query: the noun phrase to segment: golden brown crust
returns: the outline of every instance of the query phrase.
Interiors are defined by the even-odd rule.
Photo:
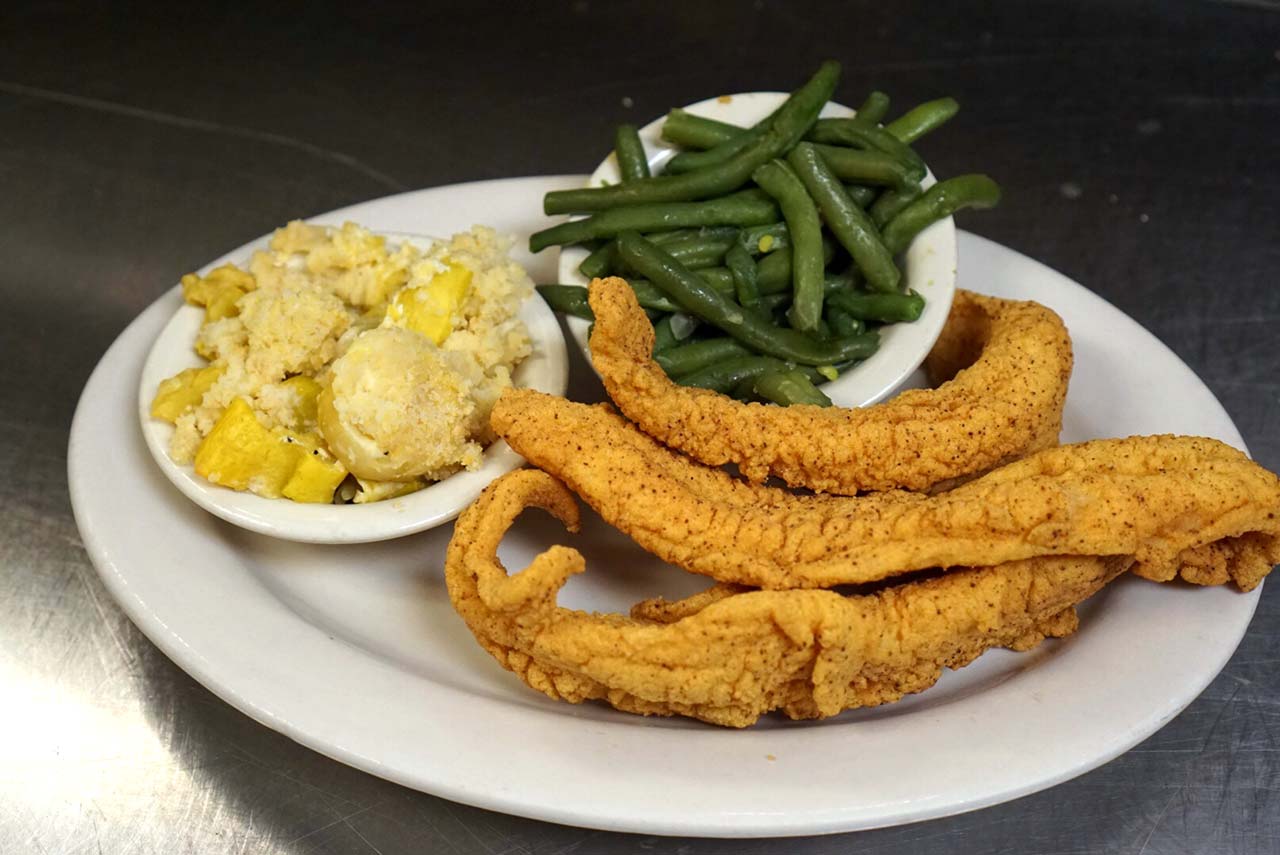
[[[492,426],[519,453],[566,484],[611,524],[666,561],[720,581],[776,589],[873,582],[910,571],[935,567],[986,566],[1046,555],[1131,555],[1144,576],[1175,575],[1186,565],[1193,579],[1228,577],[1251,588],[1280,556],[1280,480],[1236,450],[1211,439],[1167,436],[1095,441],[1042,451],[941,495],[895,492],[856,497],[796,496],[785,490],[741,482],[665,448],[604,407],[585,405],[527,390],[507,390],[493,411]]]
[[[662,598],[647,599],[634,604],[630,611],[631,617],[639,621],[650,621],[658,623],[672,623],[697,613],[711,604],[735,595],[755,590],[747,586],[722,583],[716,583],[696,594],[674,601],[668,601]]]
[[[596,320],[590,344],[593,363],[617,407],[651,436],[711,466],[734,462],[747,479],[759,482],[774,474],[793,486],[842,495],[899,488],[920,490],[985,471],[1056,443],[1072,364],[1071,342],[1058,315],[1037,303],[1009,301],[958,290],[945,328],[925,365],[938,389],[907,391],[885,403],[860,409],[745,404],[711,391],[677,386],[651,358],[654,332],[624,279],[593,280],[589,297]]]
[[[1196,585],[1221,585],[1233,582],[1241,591],[1251,591],[1265,578],[1279,560],[1276,537],[1253,532],[1236,537],[1228,537],[1221,540],[1185,550],[1179,555],[1176,563],[1168,565],[1146,564],[1135,566],[1134,573],[1155,581],[1165,582],[1177,578]]]
[[[886,703],[931,686],[946,667],[960,667],[993,646],[1027,646],[1074,629],[1072,606],[1124,571],[1128,559],[1067,557],[1014,562],[993,568],[960,571],[866,595],[845,597],[830,591],[739,591],[723,587],[674,603],[640,605],[641,619],[558,608],[555,596],[568,577],[584,570],[581,554],[559,545],[538,556],[526,570],[509,577],[496,556],[498,541],[524,507],[542,507],[576,528],[577,514],[571,494],[546,473],[524,469],[498,479],[458,520],[445,565],[451,600],[479,641],[499,662],[539,692],[574,703],[597,698],[625,711],[657,715],[686,715],[720,725],[743,727],[775,708],[792,718],[822,718],[850,708]]]

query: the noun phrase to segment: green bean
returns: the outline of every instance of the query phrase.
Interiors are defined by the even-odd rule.
[[[716,129],[720,139],[716,144],[704,151],[687,151],[678,153],[666,164],[665,173],[675,175],[710,168],[724,163],[761,138],[768,129],[781,108],[780,107],[749,128],[740,128],[731,133],[725,128]],[[709,125],[702,125],[701,132],[709,138],[712,130]]]
[[[890,105],[890,99],[886,93],[874,90],[857,110],[854,120],[861,124],[874,127],[879,124],[887,113]]]
[[[821,222],[813,202],[797,175],[783,161],[771,161],[755,171],[753,178],[758,185],[777,200],[786,220],[792,243],[792,277],[794,296],[789,316],[793,327],[799,331],[812,333],[816,331],[822,310],[822,296],[823,262],[821,246]]]
[[[762,256],[757,263],[757,281],[758,287],[762,294],[771,294],[783,291],[790,291],[792,280],[792,251],[789,246]]]
[[[732,274],[727,268],[719,267],[715,268],[702,268],[692,272],[705,282],[713,289],[731,299],[735,298],[736,286]],[[646,279],[630,276],[625,277],[634,290],[643,289],[647,292],[656,293],[661,293],[653,284]]]
[[[698,277],[707,283],[713,289],[722,294],[732,297],[737,289],[731,271],[723,267],[706,268],[694,271]]]
[[[555,284],[537,285],[536,289],[552,310],[589,320],[595,320],[589,305],[587,288],[580,286]]]
[[[755,392],[751,384],[755,377],[769,371],[797,371],[811,383],[823,382],[829,379],[827,372],[842,372],[873,354],[878,347],[878,333],[872,332],[860,337],[866,342],[863,353],[856,358],[835,364],[818,367],[799,365],[772,357],[762,356],[750,356],[731,358],[704,368],[697,372],[680,376],[676,381],[680,385],[711,389],[726,394],[733,394],[737,397],[748,397]]]
[[[924,298],[915,292],[890,294],[859,292],[850,290],[839,290],[827,296],[830,304],[846,312],[854,318],[865,321],[877,321],[886,323],[915,321],[921,316],[925,303]]]
[[[608,275],[619,270],[620,266],[614,241],[610,240],[603,243],[580,264],[579,271],[582,275],[590,279]],[[709,227],[699,228],[681,229],[647,235],[655,243],[663,245],[688,238],[700,237],[715,238],[733,238],[738,232],[736,228]]]
[[[816,203],[830,231],[850,254],[872,289],[883,292],[893,292],[897,290],[900,274],[891,255],[880,239],[876,229],[867,214],[852,201],[815,147],[807,143],[799,143],[787,157],[808,194]]]
[[[607,210],[586,218],[565,222],[531,235],[529,243],[531,252],[538,252],[550,246],[577,243],[596,238],[610,238],[622,231],[633,230],[646,232],[694,226],[734,225],[739,226],[759,225],[777,221],[780,215],[778,207],[764,192],[753,189],[705,202],[680,202],[645,204]]]
[[[758,352],[804,365],[826,365],[866,356],[869,341],[863,336],[819,342],[795,330],[776,327],[753,312],[749,312],[710,286],[696,274],[683,268],[661,249],[634,232],[628,232],[618,236],[619,250],[626,263],[646,276],[685,310],[727,333]]]
[[[857,335],[865,331],[866,327],[864,322],[854,317],[837,305],[828,305],[825,316],[836,336],[850,336]]]
[[[947,97],[924,103],[919,105],[885,126],[884,130],[908,145],[944,124],[957,114],[960,105],[952,98]]]
[[[857,288],[861,281],[856,265],[842,273],[836,274],[828,274],[824,279],[824,295],[829,296],[836,291]]]
[[[813,77],[787,99],[771,118],[764,130],[729,159],[708,169],[677,175],[667,175],[612,186],[550,192],[544,198],[544,211],[547,215],[604,210],[621,205],[698,200],[719,196],[742,187],[758,167],[783,154],[807,132],[832,94],[839,77],[840,64],[829,61],[824,63]]]
[[[757,263],[758,285],[761,294],[772,294],[781,291],[790,290],[792,282],[792,249],[788,247],[763,255]],[[823,266],[830,263],[834,254],[835,244],[824,236],[823,245]],[[702,275],[707,271],[697,271]]]
[[[776,223],[765,226],[748,227],[740,231],[739,244],[750,253],[765,258],[785,251],[789,253],[792,247],[790,232],[785,223]],[[823,266],[830,263],[836,251],[836,242],[824,233],[822,237]],[[785,262],[786,270],[786,281],[789,285],[791,260],[789,254]]]
[[[796,370],[812,384],[821,384],[838,378],[839,373],[834,366],[825,366],[818,368],[807,366],[798,367],[792,366],[787,366],[788,370]],[[755,376],[745,378],[735,386],[731,393],[733,397],[743,401],[760,400],[766,400],[755,389]],[[841,364],[847,368],[857,364],[859,360]]]
[[[725,262],[733,275],[738,303],[745,308],[754,308],[758,305],[760,297],[758,285],[758,273],[756,265],[750,254],[740,245],[736,244],[725,254]]]
[[[765,372],[756,377],[753,385],[755,393],[759,396],[778,405],[789,406],[798,404],[826,407],[833,406],[830,398],[815,386],[803,372],[793,369],[785,371],[774,370]]]
[[[743,133],[745,128],[690,113],[680,108],[673,108],[668,114],[661,131],[662,138],[681,147],[704,150],[713,148]]]
[[[656,310],[669,313],[679,311],[679,306],[651,283],[645,280],[635,279],[637,280],[627,280],[636,295],[637,301],[642,308]]]
[[[897,187],[915,183],[911,170],[896,158],[881,151],[808,143],[815,148],[831,171],[841,180],[862,184]]]
[[[653,324],[655,339],[653,354],[655,358],[661,353],[678,344],[671,327],[671,315],[666,315]]]
[[[981,174],[968,174],[934,184],[918,199],[912,202],[887,224],[882,234],[885,244],[894,255],[905,250],[917,234],[932,223],[945,218],[964,208],[989,208],[999,203],[1001,194],[999,186],[988,176]]]
[[[735,228],[707,228],[664,232],[649,236],[654,243],[664,246],[688,267],[702,268],[718,265],[723,259],[725,252],[736,243],[739,230]],[[614,241],[608,241],[588,256],[579,266],[579,272],[588,279],[623,272]]]
[[[545,284],[536,286],[554,310],[590,319],[587,297],[588,290],[585,286],[562,284]],[[662,292],[645,279],[627,280],[635,293],[638,304],[648,312],[672,312],[679,311],[679,307]]]
[[[844,188],[856,205],[864,209],[873,202],[877,195],[877,191],[875,188],[862,185],[850,184],[846,184]]]
[[[770,316],[777,312],[790,306],[792,296],[791,292],[785,290],[761,296],[758,308],[763,313]]]
[[[688,268],[695,269],[717,266],[724,262],[726,253],[737,244],[737,234],[736,229],[731,235],[724,237],[711,237],[707,238],[692,236],[670,241],[660,244],[669,253]]]
[[[756,281],[760,289],[760,300],[768,301],[782,293],[786,298],[786,305],[791,306],[791,250],[779,250],[763,257],[754,268],[759,275]],[[829,274],[822,279],[822,294],[828,294],[841,288],[849,288],[859,283],[857,279],[847,274]],[[729,293],[723,288],[717,288],[723,293]],[[698,274],[704,274],[705,270],[699,270]]]
[[[761,138],[773,117],[773,113],[758,124],[735,135],[727,137],[724,141],[705,151],[683,151],[672,157],[665,166],[663,174],[675,176],[710,169],[724,164]]]
[[[725,360],[677,378],[677,383],[683,386],[710,389],[727,395],[742,383],[752,380],[767,371],[785,371],[791,367],[786,361],[766,356],[743,356]]]
[[[719,337],[683,344],[666,350],[655,359],[669,376],[676,377],[697,372],[713,364],[729,359],[752,355],[751,351],[731,337]]]
[[[755,394],[754,387],[755,376],[749,376],[744,378],[725,394],[743,403],[749,403],[758,399]]]
[[[698,238],[711,240],[722,239],[732,239],[737,237],[739,229],[733,226],[709,226],[681,229],[645,235],[648,239],[659,245],[666,245],[674,241]]]
[[[913,180],[919,180],[924,177],[926,170],[923,160],[907,145],[881,128],[863,126],[852,119],[819,119],[813,126],[808,138],[812,142],[850,146],[866,150],[877,150],[894,157],[910,170]]]
[[[630,124],[623,124],[618,126],[615,133],[615,153],[622,182],[626,183],[649,178],[650,174],[645,151],[635,126]]]
[[[579,266],[578,270],[585,277],[589,279],[605,276],[617,269],[618,263],[615,241],[609,240],[588,255]]]
[[[664,138],[683,147],[705,150],[698,152],[680,152],[666,166],[668,174],[678,174],[693,171],[723,162],[761,134],[771,116],[749,129],[693,115],[677,108],[670,111],[662,132]],[[857,112],[853,120],[874,127],[882,120],[889,107],[888,95],[878,91],[871,93]]]
[[[869,210],[872,220],[878,228],[882,228],[913,201],[921,196],[923,192],[920,184],[914,182],[909,186],[890,189],[881,193]]]

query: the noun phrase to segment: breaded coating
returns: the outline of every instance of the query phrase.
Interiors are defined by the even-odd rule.
[[[1233,581],[1244,590],[1252,589],[1280,558],[1280,479],[1224,443],[1204,438],[1164,436],[1100,440],[1042,451],[940,495],[890,491],[860,497],[796,496],[787,490],[737,481],[723,470],[698,464],[657,443],[606,406],[579,404],[531,390],[507,390],[492,413],[491,425],[519,454],[565,483],[607,521],[663,560],[716,580],[769,589],[808,588],[874,582],[919,569],[993,565],[1047,555],[1134,556],[1140,575],[1165,579],[1181,573],[1192,582]]]
[[[1076,629],[1074,607],[1128,567],[1129,558],[1054,557],[1012,562],[985,569],[958,571],[865,595],[845,596],[829,591],[746,591],[725,585],[676,603],[640,603],[632,616],[586,613],[556,606],[556,594],[570,576],[585,570],[581,553],[558,545],[537,556],[526,569],[510,577],[495,554],[502,536],[523,509],[536,506],[552,513],[572,531],[579,526],[578,506],[566,488],[546,473],[522,469],[495,481],[459,519],[447,554],[446,577],[452,602],[482,646],[531,687],[553,698],[575,703],[598,698],[623,711],[651,715],[683,715],[720,725],[744,728],[774,709],[794,719],[824,718],[848,709],[887,703],[934,685],[944,669],[965,666],[987,649],[1003,645],[1021,649]]]
[[[678,386],[651,357],[654,341],[652,327],[624,279],[612,278],[592,281],[589,296],[596,323],[590,341],[591,359],[615,405],[648,435],[709,465],[735,464],[747,479],[761,483],[771,474],[796,487],[843,495],[900,488],[920,490],[983,472],[1056,443],[1072,364],[1071,342],[1058,315],[1037,303],[1009,301],[958,290],[946,325],[925,366],[936,390],[909,390],[880,405],[854,409],[743,403],[713,391]]]

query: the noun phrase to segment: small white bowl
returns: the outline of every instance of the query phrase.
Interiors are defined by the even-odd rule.
[[[203,317],[202,308],[184,304],[167,324],[149,352],[140,377],[138,404],[143,437],[159,468],[183,494],[210,513],[245,529],[288,540],[324,544],[357,543],[387,540],[422,531],[452,520],[494,479],[521,466],[525,461],[500,439],[486,449],[479,469],[461,472],[404,497],[361,505],[303,504],[284,499],[269,499],[215,485],[196,475],[191,465],[177,465],[168,455],[173,426],[150,416],[151,402],[161,381],[187,368],[205,365],[192,348]],[[562,395],[567,386],[568,362],[564,339],[555,315],[535,294],[524,301],[519,316],[527,326],[534,351],[513,372],[514,385]],[[226,262],[244,267],[254,251],[266,247],[269,235],[204,267],[201,275]],[[436,238],[389,232],[378,232],[390,240],[429,248]]]
[[[821,387],[835,405],[847,407],[865,406],[882,400],[903,384],[928,355],[946,320],[955,291],[957,246],[954,219],[947,217],[921,232],[903,254],[905,287],[919,292],[927,302],[919,320],[882,327],[880,349],[870,358]],[[687,112],[742,126],[750,126],[769,114],[787,97],[786,93],[758,92],[712,98],[684,107]],[[639,132],[651,170],[656,174],[679,150],[660,138],[665,115],[649,123]],[[563,248],[559,260],[559,281],[566,284],[589,284],[578,270],[588,251],[578,246]],[[619,182],[620,176],[615,155],[611,152],[589,178],[588,187]],[[587,336],[590,323],[574,316],[566,319],[571,334],[590,362]],[[853,116],[856,110],[830,102],[821,113],[825,117]],[[926,188],[936,182],[930,171],[922,183]]]

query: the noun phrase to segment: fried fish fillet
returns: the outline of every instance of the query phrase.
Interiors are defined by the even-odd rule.
[[[1135,556],[1137,573],[1154,578],[1184,577],[1196,582],[1233,580],[1244,591],[1256,586],[1280,557],[1280,479],[1224,443],[1204,438],[1163,436],[1094,441],[1042,451],[937,496],[901,491],[855,497],[797,496],[787,490],[737,481],[723,470],[698,464],[658,443],[606,406],[580,404],[529,390],[507,389],[492,412],[491,425],[521,456],[564,482],[607,521],[663,560],[715,580],[769,589],[814,588],[873,582],[911,571],[937,567],[988,566],[1046,555]]]
[[[446,559],[446,578],[452,603],[482,646],[532,688],[571,703],[600,698],[620,710],[649,715],[685,715],[719,725],[745,727],[773,709],[795,719],[823,718],[847,709],[888,703],[933,685],[946,667],[959,668],[993,646],[1025,648],[1076,629],[1074,607],[1128,567],[1129,558],[1053,557],[1013,562],[990,568],[960,571],[858,597],[827,591],[747,591],[723,585],[679,603],[646,602],[633,615],[591,614],[558,607],[555,596],[569,577],[585,569],[581,553],[558,545],[537,556],[526,569],[510,577],[495,554],[502,536],[523,509],[536,506],[552,513],[572,531],[579,527],[578,507],[571,493],[551,476],[535,470],[520,470],[496,480],[458,520]]]
[[[736,464],[744,476],[759,483],[774,474],[792,486],[845,495],[898,488],[920,490],[985,471],[1056,443],[1072,364],[1071,342],[1058,315],[1037,303],[1009,301],[958,290],[947,323],[924,367],[938,389],[907,391],[883,404],[855,409],[742,403],[713,391],[679,386],[652,359],[653,329],[624,279],[593,280],[589,296],[596,323],[590,341],[591,359],[615,405],[647,434],[709,465]]]

